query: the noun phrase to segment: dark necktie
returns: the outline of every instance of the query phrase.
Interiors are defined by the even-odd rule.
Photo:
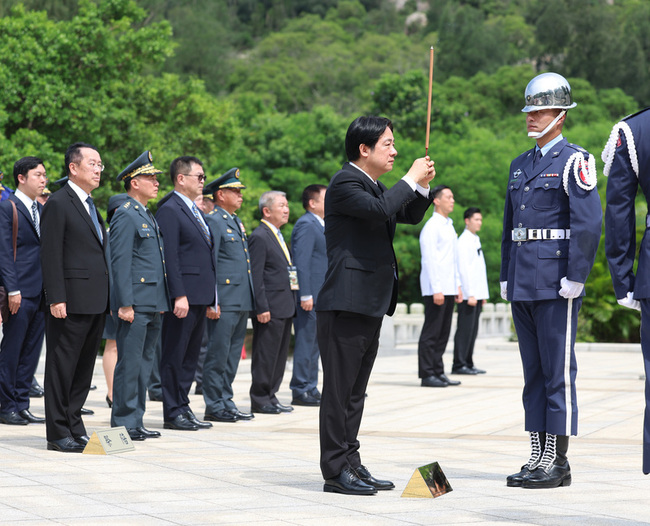
[[[537,149],[534,155],[533,162],[533,167],[537,167],[535,166],[538,165],[542,158],[542,154],[541,149]]]
[[[97,217],[97,213],[92,197],[89,196],[86,200],[89,207],[89,213],[92,221],[96,229],[100,241],[103,240],[102,230],[101,226]]]
[[[210,247],[212,247],[212,240],[209,231],[201,218],[200,213],[196,204],[192,204],[192,211],[194,215],[200,226],[204,236]]]
[[[35,200],[32,204],[32,218],[35,229],[38,236],[40,239],[40,227],[39,222],[37,216],[37,204]]]

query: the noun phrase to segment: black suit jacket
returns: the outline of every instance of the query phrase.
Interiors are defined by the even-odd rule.
[[[32,216],[20,199],[12,193],[9,198],[0,204],[0,283],[4,284],[8,292],[20,290],[22,297],[33,298],[40,296],[42,289],[42,279],[40,255],[40,240],[34,226]],[[13,244],[13,207],[9,201],[13,201],[16,206],[18,221],[16,261],[14,263]],[[39,215],[42,214],[42,205],[37,204]]]
[[[415,224],[421,221],[432,200],[417,193],[402,179],[388,190],[380,181],[376,186],[367,175],[349,163],[345,163],[332,179],[325,197],[325,232],[328,261],[328,269],[317,302],[317,311],[339,310],[353,312],[374,317],[380,317],[394,313],[397,297],[397,284],[398,276],[397,263],[392,243],[397,222]]]
[[[167,281],[173,310],[173,300],[178,297],[187,296],[189,305],[208,306],[215,304],[216,268],[212,247],[208,242],[198,221],[189,208],[177,194],[172,192],[158,209],[156,217],[164,242],[165,265],[167,270]]]
[[[51,196],[44,207],[41,219],[41,257],[46,305],[65,302],[67,312],[74,314],[100,314],[108,310],[109,298],[109,276],[105,253],[106,235],[100,240],[89,214],[79,198],[68,184]],[[103,231],[102,215],[96,213]]]
[[[265,223],[261,223],[253,232],[249,239],[249,245],[255,302],[255,314],[270,312],[272,318],[292,318],[295,313],[295,295],[290,287],[288,269],[289,264],[284,253],[274,233]]]

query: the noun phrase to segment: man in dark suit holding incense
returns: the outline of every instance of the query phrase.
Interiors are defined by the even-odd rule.
[[[396,154],[391,121],[383,117],[358,117],[348,128],[345,142],[348,161],[332,178],[325,199],[325,231],[328,261],[328,270],[317,301],[318,340],[323,368],[323,388],[320,413],[321,470],[325,480],[324,491],[358,495],[366,495],[394,488],[393,482],[375,479],[361,463],[357,436],[362,416],[366,388],[376,355],[383,316],[394,312],[397,299],[398,269],[392,242],[397,222],[416,224],[421,221],[432,201],[428,185],[435,175],[433,163],[428,157],[417,159],[405,176],[390,189],[377,180],[392,169]]]

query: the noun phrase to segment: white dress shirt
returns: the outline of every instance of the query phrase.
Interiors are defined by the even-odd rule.
[[[489,299],[486,266],[479,236],[465,229],[458,239],[457,249],[458,253],[458,269],[464,301],[473,296],[478,300]]]
[[[457,295],[460,282],[457,267],[458,258],[457,249],[457,235],[451,218],[446,218],[435,211],[433,215],[425,224],[420,235],[421,263],[422,267],[420,277],[421,292],[423,296],[431,296],[437,293],[442,293],[447,296]]]

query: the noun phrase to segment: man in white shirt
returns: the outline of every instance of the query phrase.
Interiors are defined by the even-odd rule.
[[[485,371],[474,367],[473,358],[474,344],[478,333],[479,319],[483,306],[489,296],[485,261],[480,239],[477,233],[482,225],[482,215],[479,208],[471,207],[464,211],[465,231],[458,237],[458,271],[461,282],[461,288],[464,300],[458,304],[457,328],[454,340],[454,359],[452,369],[452,374],[463,374],[472,375],[485,373]]]
[[[425,309],[425,318],[418,345],[418,358],[419,376],[422,380],[420,385],[428,387],[446,387],[450,385],[460,385],[458,381],[450,380],[444,373],[443,356],[449,337],[454,306],[454,302],[463,301],[457,266],[458,257],[457,250],[457,237],[450,214],[454,207],[454,199],[452,190],[447,185],[440,185],[432,190],[434,209],[434,214],[426,223],[420,234],[421,262],[422,267],[420,281]]]

